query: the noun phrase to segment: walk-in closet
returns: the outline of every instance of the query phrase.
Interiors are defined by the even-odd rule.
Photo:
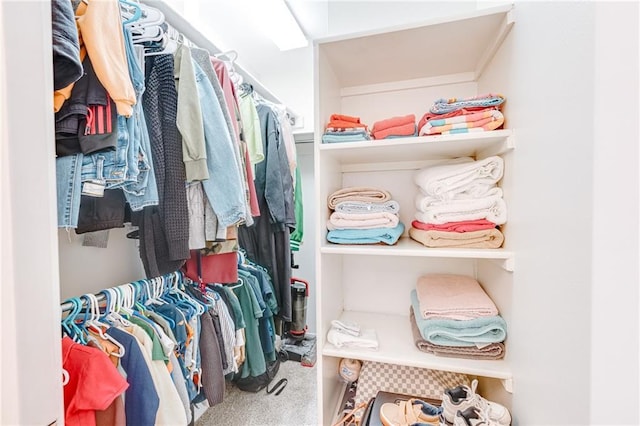
[[[152,0],[0,0],[0,196],[1,322],[0,425],[283,425],[631,425],[640,423],[640,106],[640,8],[638,2],[249,0],[245,2]],[[282,10],[301,33],[300,45],[292,36],[272,40],[264,24],[283,29],[269,9]]]

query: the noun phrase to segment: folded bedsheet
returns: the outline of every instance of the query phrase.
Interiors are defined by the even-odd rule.
[[[467,190],[456,194],[446,199],[440,196],[434,196],[426,194],[424,190],[420,189],[418,195],[417,193],[414,199],[414,204],[417,210],[421,211],[425,211],[431,207],[438,206],[451,201],[469,200],[493,197],[503,197],[503,190],[493,184],[474,182],[469,185]]]
[[[391,194],[386,190],[370,187],[347,187],[336,191],[329,196],[327,203],[328,207],[333,210],[338,203],[346,201],[380,202],[385,202],[391,200]]]
[[[478,220],[474,220],[455,222],[449,222],[442,224],[438,224],[425,223],[415,220],[411,224],[412,227],[420,230],[428,231],[433,230],[439,231],[463,233],[491,229],[496,228],[496,224],[485,219],[480,219]]]
[[[331,230],[340,229],[360,229],[383,228],[394,228],[398,225],[399,219],[397,214],[386,212],[345,213],[335,211],[331,214],[327,224],[327,229]]]
[[[479,347],[475,346],[463,347],[435,345],[424,339],[420,333],[416,321],[415,314],[412,307],[410,309],[410,322],[415,345],[420,351],[440,356],[470,359],[477,359],[496,360],[504,358],[505,352],[505,345],[502,343],[493,343]]]
[[[507,210],[506,205],[502,197],[496,196],[474,199],[450,200],[437,205],[433,205],[423,211],[416,211],[415,215],[415,219],[424,223],[443,224],[449,222],[453,222],[469,220],[485,219],[499,225],[506,223],[507,219]]]
[[[392,245],[396,243],[404,231],[404,226],[400,221],[395,228],[384,228],[362,229],[357,230],[353,229],[332,230],[327,233],[327,240],[330,242],[340,244],[375,244],[382,243]]]
[[[494,109],[492,110],[478,112],[467,115],[463,115],[441,119],[434,119],[427,122],[419,131],[419,135],[449,134],[462,133],[466,133],[482,131],[489,131],[494,130],[500,127],[504,124],[504,115],[499,111]]]
[[[498,309],[492,300],[486,293],[478,281],[470,276],[454,274],[427,274],[420,277],[416,285],[416,292],[419,304],[419,314],[424,319],[439,319],[470,320],[480,317],[489,317],[498,315]]]
[[[373,138],[377,140],[395,137],[403,137],[416,136],[417,134],[416,125],[413,123],[409,123],[404,125],[388,128],[384,130],[376,131],[372,132]]]
[[[487,94],[472,97],[443,99],[436,100],[430,110],[432,113],[441,114],[457,110],[462,108],[477,107],[497,107],[504,103],[505,97],[500,94],[487,93]]]
[[[502,178],[504,169],[504,162],[502,158],[498,156],[491,156],[481,160],[473,161],[467,161],[455,164],[445,164],[426,167],[422,169],[414,175],[414,182],[424,191],[425,195],[447,199],[453,198],[456,194],[468,191],[474,187],[480,185],[484,187],[495,185]]]
[[[506,339],[507,325],[503,318],[499,315],[488,317],[482,317],[469,320],[433,319],[428,320],[424,319],[419,315],[415,315],[416,322],[421,335],[424,339],[433,344],[445,346],[468,347],[485,344],[502,342]],[[411,303],[415,313],[420,311],[416,290],[411,290]]]
[[[399,213],[400,207],[398,201],[393,200],[382,202],[373,202],[351,201],[346,201],[338,203],[335,207],[335,212],[350,213],[380,212]]]
[[[409,229],[409,236],[427,247],[436,248],[467,248],[496,249],[501,247],[504,241],[504,236],[501,231],[495,228],[468,232],[455,232],[417,229],[413,227]]]

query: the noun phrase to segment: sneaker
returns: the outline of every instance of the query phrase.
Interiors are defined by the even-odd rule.
[[[411,399],[407,401],[401,401],[397,403],[385,403],[381,406],[379,415],[383,425],[388,426],[427,425],[439,425],[439,417],[442,411],[441,407],[436,407],[428,403],[418,399]]]
[[[453,424],[455,426],[499,426],[500,424],[494,421],[489,418],[486,412],[479,408],[474,406],[471,406],[466,409],[462,411],[460,410],[457,411]]]
[[[450,424],[454,423],[455,418],[458,411],[463,411],[470,407],[477,407],[483,412],[487,414],[488,419],[494,422],[498,425],[507,426],[511,425],[511,416],[507,408],[497,403],[487,400],[475,392],[478,382],[475,378],[472,382],[471,388],[467,386],[458,386],[454,388],[446,390],[443,396],[443,400],[442,407],[445,420]]]

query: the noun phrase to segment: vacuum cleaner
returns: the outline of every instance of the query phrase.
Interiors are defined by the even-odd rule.
[[[304,366],[311,366],[315,365],[316,359],[316,336],[308,331],[308,327],[306,323],[307,302],[309,295],[309,282],[298,278],[291,278],[291,289],[292,319],[290,323],[287,323],[286,332],[282,351],[279,354],[281,361],[291,360],[299,362]]]

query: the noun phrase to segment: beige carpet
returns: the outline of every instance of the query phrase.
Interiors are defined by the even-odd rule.
[[[227,382],[224,400],[221,404],[208,408],[198,420],[195,426],[284,426],[289,425],[306,426],[317,425],[316,367],[303,367],[299,362],[288,361],[281,364],[278,374],[271,384],[276,384],[281,378],[285,378],[289,381],[280,395],[267,394],[265,389],[258,393],[250,393],[241,391],[231,383]]]

